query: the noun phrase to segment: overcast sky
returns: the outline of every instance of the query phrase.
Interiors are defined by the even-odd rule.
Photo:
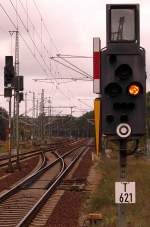
[[[11,36],[9,33],[10,30],[16,30],[17,23],[19,29],[20,35],[19,39],[20,75],[24,75],[25,91],[28,92],[35,92],[37,98],[40,100],[40,95],[42,87],[45,91],[45,97],[50,97],[51,99],[52,106],[76,106],[74,114],[77,116],[81,114],[81,109],[85,112],[92,109],[93,101],[96,96],[93,93],[93,82],[83,81],[56,80],[43,82],[36,82],[32,79],[41,78],[54,78],[59,77],[84,78],[83,76],[66,68],[50,59],[51,56],[56,56],[56,54],[63,54],[83,56],[87,56],[92,57],[93,37],[100,37],[102,42],[102,47],[106,46],[106,4],[119,3],[137,3],[137,1],[128,1],[124,2],[120,1],[90,0],[15,0],[0,0],[0,66],[1,81],[0,86],[1,90],[1,94],[3,94],[3,71],[5,55],[14,55],[15,39],[15,33]],[[150,19],[150,15],[149,11],[150,7],[150,0],[139,0],[140,8],[141,36],[141,44],[146,50],[147,74],[149,78],[150,70],[150,50],[149,46],[150,34],[150,28],[149,23]],[[92,59],[90,58],[78,59],[67,59],[77,66],[92,76]],[[54,113],[66,113],[70,114],[70,109],[55,109]],[[2,97],[0,97],[1,106],[3,106],[8,110],[8,102]],[[28,93],[28,109],[31,109],[32,105],[32,93]],[[21,104],[21,113],[24,113],[24,101]],[[147,89],[150,90],[149,79],[147,81]],[[44,106],[48,106],[47,100]],[[15,15],[17,11],[18,16]]]

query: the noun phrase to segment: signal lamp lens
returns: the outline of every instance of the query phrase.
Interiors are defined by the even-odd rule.
[[[122,89],[120,85],[116,83],[112,83],[108,84],[108,85],[105,89],[105,93],[111,97],[115,97],[121,94],[122,93]]]
[[[129,86],[128,91],[131,96],[138,96],[139,95],[141,90],[139,85],[135,84],[133,84]]]
[[[123,64],[121,65],[116,69],[115,74],[120,80],[125,80],[129,79],[132,75],[132,70],[130,66],[126,64]]]

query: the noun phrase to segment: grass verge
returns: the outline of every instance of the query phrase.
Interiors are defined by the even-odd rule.
[[[149,215],[150,207],[150,161],[142,158],[137,159],[133,157],[128,160],[128,171],[127,169],[128,175],[127,180],[136,182],[136,204],[126,204],[127,219],[128,227],[150,227],[150,213]],[[105,159],[105,161],[98,163],[96,170],[97,174],[102,174],[102,178],[98,184],[97,183],[97,188],[91,197],[88,208],[87,207],[87,212],[92,212],[97,211],[101,212],[104,216],[104,220],[102,226],[113,227],[117,227],[117,206],[115,203],[115,181],[118,181],[118,177],[119,173],[118,169],[119,163],[118,165],[118,160],[110,159]]]

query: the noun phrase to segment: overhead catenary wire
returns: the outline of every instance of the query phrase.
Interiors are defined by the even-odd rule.
[[[44,20],[41,14],[42,13],[39,13],[39,10],[37,5],[34,1],[34,4],[39,14],[41,21],[42,19],[42,24],[44,29],[45,27],[45,30],[47,33],[50,41],[57,52],[58,52],[58,47],[57,49],[56,45],[53,40],[51,36],[49,31],[48,30],[47,26],[45,25]],[[22,2],[23,1],[19,0],[21,6],[27,16],[28,23],[26,24],[29,24],[30,23],[34,29],[36,33],[36,34],[39,38],[40,41],[41,39],[41,37],[42,33],[41,36],[35,28],[35,25],[34,25],[30,16],[29,17],[28,7],[27,5],[26,9]],[[45,44],[42,39],[43,48],[46,50],[47,54],[49,54],[49,52],[45,45]],[[43,33],[43,30],[42,31]]]
[[[44,63],[47,68],[48,72],[49,71],[49,67],[46,63],[43,57],[38,48],[33,39],[29,33],[26,34],[28,34],[36,49],[39,54],[39,55],[42,59]],[[20,16],[17,11],[17,10],[12,2],[12,0],[10,0],[11,4],[15,11],[18,16],[18,17],[20,20],[25,30],[27,31],[27,28]],[[57,88],[61,94],[63,94],[63,96],[64,96],[68,99],[70,100],[70,97],[65,94],[65,93],[60,90],[60,88],[58,89],[58,86]],[[48,75],[45,69],[44,68],[44,72]],[[55,80],[57,84],[58,85],[59,85],[56,80]],[[52,74],[51,75],[54,77]]]
[[[44,26],[50,37],[52,39],[47,28],[47,27],[43,21],[43,19],[39,9],[37,5],[34,0],[32,1],[34,2],[36,9],[37,9],[39,14],[41,18],[41,43],[42,41],[42,21],[44,25]],[[58,56],[60,56],[60,58],[63,58],[63,56],[75,57],[88,58],[92,58],[90,57],[84,56],[80,56],[66,55],[59,54]],[[68,62],[68,63],[78,69],[86,74],[87,74],[87,76],[91,77],[91,78],[93,77],[85,72],[74,65]],[[57,47],[54,45],[57,51],[58,51]],[[20,2],[22,1],[20,0],[19,0]],[[23,5],[22,2],[21,4]],[[44,47],[45,49],[45,46]]]
[[[16,19],[17,31],[18,29],[18,0],[16,0]]]
[[[28,27],[27,27],[21,18],[21,16],[19,14],[17,9],[12,2],[12,0],[9,0],[15,12],[16,12],[17,17],[17,19],[18,17],[21,22],[24,28],[28,35],[34,46],[37,51],[37,52],[43,61],[43,62],[48,69],[49,71],[49,68],[47,64],[46,63],[45,59],[43,57],[42,53],[40,52],[38,47],[33,39],[29,33]],[[35,53],[34,54],[35,56]],[[45,73],[45,70],[44,71]]]
[[[37,51],[37,52],[43,61],[44,65],[48,68],[49,71],[49,68],[47,64],[46,63],[45,58],[44,60],[43,56],[35,42],[28,31],[27,27],[26,26],[21,17],[16,8],[12,2],[12,0],[9,0],[13,8],[16,13],[16,14],[21,22],[23,26],[29,37]]]
[[[41,40],[42,34],[40,35],[38,31],[36,30],[35,26],[32,22],[32,20],[29,15],[28,10],[28,8],[26,9],[21,0],[19,0],[21,6],[27,16],[27,27],[26,25],[27,29],[27,32],[29,32],[29,23],[31,24],[33,31],[33,39],[35,42],[35,35],[38,37],[41,43],[41,54],[42,52],[42,48],[43,50],[44,48],[44,53],[47,53],[47,56],[49,56],[50,52],[46,47],[46,46],[44,42],[42,38]],[[43,48],[42,47],[43,45]]]
[[[34,56],[34,52],[33,54],[32,50],[26,41],[21,33],[19,32],[20,37],[21,37],[25,44],[28,49],[32,55],[35,60],[36,58],[36,60],[39,64],[43,71],[46,73],[45,70],[40,62],[37,58],[35,54]],[[1,3],[0,2],[0,6],[3,11],[6,15],[16,30],[17,30],[17,27],[14,22],[8,14],[7,12]]]
[[[67,62],[67,63],[75,68],[84,74],[85,74],[86,79],[87,78],[91,78],[92,80],[92,76],[84,71],[84,70],[81,69],[72,63],[67,60],[59,54],[56,55],[64,61]]]
[[[92,108],[92,106],[90,106],[84,102],[80,99],[78,99],[78,101],[87,106],[90,108]]]
[[[54,84],[54,82],[50,81],[41,80],[37,80],[42,83],[47,83]],[[72,81],[71,79],[70,81],[60,82],[57,83],[58,85],[63,84],[71,83]]]
[[[27,30],[28,28],[28,22],[29,18],[28,11],[28,0],[26,0],[26,4],[27,16]]]
[[[33,37],[31,37],[32,43],[35,44],[34,46],[36,49],[39,55],[38,57],[30,46],[27,41],[24,37],[22,33],[19,32],[20,37],[21,37],[24,42],[26,46],[30,52],[32,56],[37,62],[40,66],[44,73],[48,76],[50,75],[49,72],[49,67],[45,61],[45,60],[42,55],[41,52],[38,52],[39,49],[38,48]],[[18,19],[21,21],[22,20],[22,22],[20,23],[22,23],[24,28],[28,35],[29,35],[29,25],[27,25],[29,22],[29,14],[28,17],[28,22],[26,25],[23,21],[18,12],[15,8],[14,8],[17,15],[18,15]],[[54,79],[56,82],[56,84],[54,84],[56,88],[56,90],[57,90],[64,96],[68,99],[71,100],[70,95],[67,95],[63,92],[61,90],[59,86],[58,88],[59,83],[55,80],[55,76]],[[0,6],[6,15],[13,25],[16,30],[17,28],[17,27],[14,22],[12,18],[9,16],[7,12],[4,8],[0,2]],[[83,72],[83,76],[85,77],[85,75]],[[72,55],[68,55],[69,58],[69,56],[71,57]],[[13,2],[10,0],[11,4]],[[39,56],[40,58],[41,60],[39,60]],[[42,60],[42,62],[40,61]],[[44,66],[43,64],[44,62]],[[70,94],[70,92],[68,93]]]
[[[49,75],[46,70],[42,65],[41,63],[36,56],[27,42],[21,33],[19,32],[20,37],[21,37],[25,44],[28,49],[32,55],[35,60],[37,61],[44,73],[48,76],[49,76]],[[0,2],[0,6],[3,11],[6,15],[16,30],[17,30],[17,28],[14,22],[8,14],[7,12],[1,3]],[[59,86],[55,85],[57,90],[65,97],[70,100],[71,100],[69,96],[68,96],[59,88],[57,87]],[[25,28],[26,28],[25,30],[27,31],[27,29],[26,27],[24,23]],[[36,48],[38,49],[37,46]],[[56,83],[57,85],[57,80]],[[41,54],[40,55],[41,57]]]
[[[85,58],[89,59],[94,58],[89,56],[84,56],[78,55],[80,56],[76,55],[68,55],[64,54],[60,54],[58,55],[64,58]]]
[[[59,52],[58,48],[57,48],[51,35],[50,34],[50,33],[45,23],[44,24],[44,19],[43,21],[43,25],[45,29],[49,35],[51,42],[52,40],[53,45],[55,48],[57,52]],[[36,4],[35,0],[33,0],[33,2],[41,18],[43,18],[38,6],[37,7],[37,2]]]
[[[81,78],[67,77],[62,77],[58,78],[56,77],[55,79],[58,80],[71,80],[75,81],[80,80],[87,81],[91,81],[91,79]],[[44,81],[50,81],[54,80],[54,78],[38,78],[39,79],[36,78],[32,80],[37,81],[41,81],[39,82]]]
[[[42,16],[38,7],[36,3],[35,2],[34,0],[34,6],[35,4],[37,11],[38,9],[38,12],[41,18],[41,43],[42,41],[42,23],[44,23],[45,28],[47,31],[49,35],[50,37],[50,35],[46,26],[44,22],[43,21]],[[31,22],[32,26],[34,26],[30,18],[28,14],[28,9],[26,10],[24,6],[21,1],[22,0],[19,0],[22,7],[26,13],[27,14],[27,18],[28,20],[30,19],[30,24]],[[10,0],[12,5],[13,5],[13,7],[15,10],[17,15],[21,21],[26,31],[28,31],[28,27],[25,27],[25,25],[21,19],[17,11],[17,9],[15,9],[15,8],[11,0]],[[91,76],[85,72],[74,65],[72,64],[73,66],[77,68],[81,71],[85,73],[89,76]],[[32,38],[32,43],[33,41],[34,45],[36,48],[37,50],[37,48],[33,39]],[[61,54],[58,55],[62,58],[63,55]],[[45,49],[45,45],[43,43],[43,45]],[[42,58],[42,54],[39,53]],[[56,49],[58,50],[57,47]],[[82,57],[84,56],[79,56]],[[72,56],[71,54],[70,56]],[[70,62],[69,64],[71,64]],[[48,51],[47,52],[48,54]]]
[[[48,56],[49,54],[50,56],[50,52],[46,47],[45,42],[44,44],[42,37],[42,33],[43,29],[42,29],[41,30],[41,34],[40,35],[36,29],[35,30],[35,26],[32,22],[32,19],[30,17],[28,12],[28,8],[24,6],[21,0],[19,0],[20,4],[22,8],[26,14],[27,16],[27,20],[29,21],[27,24],[30,22],[31,26],[32,24],[33,31],[33,37],[36,34],[36,35],[39,39],[41,43],[41,53],[44,48],[44,50],[42,54],[43,56],[46,52]],[[42,28],[42,24],[44,23],[44,21],[41,16],[40,14],[41,24],[41,29]],[[49,41],[50,39],[51,41],[50,33],[48,31],[48,30],[46,31],[49,37]],[[49,65],[49,70],[51,73],[51,65]],[[55,45],[54,45],[52,41],[50,42],[52,43],[55,48],[57,46]],[[33,38],[34,41],[34,37]],[[28,30],[28,27],[27,28]]]
[[[82,75],[87,77],[88,76],[84,73],[82,73],[82,72],[71,67],[57,60],[53,57],[51,57],[49,58],[56,62],[62,65],[67,68],[72,70]]]

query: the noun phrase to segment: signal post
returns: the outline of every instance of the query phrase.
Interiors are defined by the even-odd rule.
[[[8,168],[8,172],[12,172],[13,170],[12,162],[11,161],[11,137],[12,133],[11,118],[11,108],[12,92],[13,88],[15,90],[14,95],[16,99],[16,110],[17,119],[16,136],[17,155],[16,163],[18,168],[20,168],[19,161],[19,104],[23,99],[23,76],[15,76],[15,72],[13,64],[13,56],[5,56],[4,76],[4,97],[10,98],[9,99],[9,123],[8,134],[9,142],[8,140],[9,148],[8,146],[9,157]],[[14,125],[13,126],[14,128]]]
[[[106,15],[107,33],[106,38],[107,43],[106,48],[101,51],[101,90],[102,98],[101,96],[102,108],[102,133],[108,136],[114,136],[116,140],[118,140],[120,148],[120,182],[116,182],[115,186],[116,188],[116,203],[118,203],[118,227],[127,227],[126,219],[125,203],[134,203],[135,199],[132,193],[127,193],[131,189],[135,192],[135,182],[127,182],[126,177],[127,156],[134,153],[138,146],[138,139],[145,134],[145,111],[146,89],[145,51],[144,48],[140,47],[140,37],[139,14],[139,4],[133,4],[126,5],[121,4],[108,4],[106,7]],[[131,152],[126,148],[129,140],[135,140],[135,147]],[[131,197],[126,198],[125,199],[125,194]]]
[[[94,101],[94,106],[95,124],[95,135],[96,153],[97,157],[102,157],[102,140],[101,123],[101,86],[100,82],[101,72],[101,43],[100,38],[96,37],[94,38],[93,39],[93,92],[97,94],[98,96]]]
[[[13,60],[13,56],[5,56],[5,60],[4,73],[4,97],[10,98],[9,99],[9,117],[8,134],[8,150],[9,156],[8,167],[7,171],[10,172],[14,171],[13,170],[13,168],[11,160],[11,129],[12,131],[11,124],[11,106],[12,90],[14,78],[14,73],[15,75],[14,71]]]

